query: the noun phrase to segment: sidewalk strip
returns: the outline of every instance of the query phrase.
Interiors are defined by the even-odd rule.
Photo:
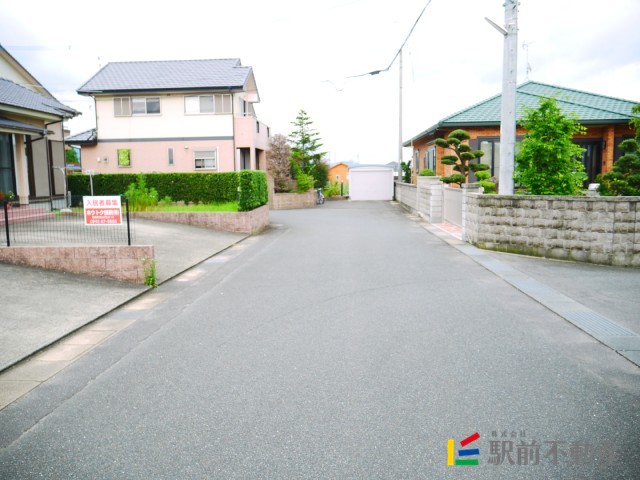
[[[422,224],[425,229],[450,245],[534,300],[635,364],[640,366],[640,336],[635,332],[631,331],[556,290],[528,276],[524,273],[491,256],[489,251],[483,250],[462,241],[440,225]]]

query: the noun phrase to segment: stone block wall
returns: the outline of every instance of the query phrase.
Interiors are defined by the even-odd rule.
[[[395,182],[395,199],[405,207],[409,209],[414,212],[418,212],[418,193],[416,185],[403,183]]]
[[[144,284],[145,274],[145,266],[154,259],[154,247],[150,245],[146,246],[16,246],[0,248],[0,262],[23,266],[28,266],[67,272],[140,284]]]
[[[468,194],[467,199],[467,210],[464,240],[483,248],[501,251],[600,264],[640,267],[640,197],[571,197]]]
[[[266,204],[249,212],[135,212],[133,217],[158,221],[191,225],[225,231],[252,234],[257,233],[265,228],[269,225],[269,208]]]
[[[311,208],[316,206],[316,191],[312,189],[304,193],[274,193],[272,198],[270,198],[270,207],[274,210],[296,209],[303,208]]]

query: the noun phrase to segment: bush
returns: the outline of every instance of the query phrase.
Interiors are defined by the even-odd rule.
[[[297,192],[302,193],[306,192],[313,187],[314,180],[312,176],[300,172],[297,176],[298,186]]]
[[[237,201],[238,177],[238,172],[208,173],[161,173],[145,174],[145,182],[148,187],[156,189],[159,198],[170,197],[175,201],[212,203],[233,201]],[[94,195],[109,195],[124,194],[131,183],[138,181],[137,174],[101,174],[93,176]],[[90,195],[89,175],[73,174],[68,176],[68,187],[73,195]]]
[[[419,173],[419,176],[436,176],[436,174],[432,169],[424,168],[426,169],[422,169]]]
[[[144,187],[150,195],[151,189],[155,191],[156,201],[161,198],[165,200],[211,204],[209,203],[238,202],[240,212],[250,210],[268,203],[268,189],[265,171],[247,171],[237,172],[209,173],[163,173],[144,174]],[[94,195],[128,195],[128,189],[131,184],[139,183],[139,174],[101,174],[93,176]],[[89,175],[73,174],[68,177],[69,189],[73,195],[90,195]],[[135,196],[141,188],[138,184],[135,191],[130,192]]]
[[[268,188],[266,174],[262,171],[255,171],[245,170],[238,173],[239,182],[238,211],[247,211],[252,210],[268,203]]]
[[[336,181],[332,181],[324,188],[323,193],[325,197],[337,196],[341,196],[341,191],[340,184]]]
[[[125,194],[129,202],[129,211],[145,211],[150,207],[158,205],[158,192],[153,188],[146,187],[145,174],[139,174],[137,183],[135,182],[130,184],[126,190]]]
[[[634,139],[628,139],[619,144],[619,148],[625,153],[614,164],[611,171],[598,177],[599,185],[598,190],[601,195],[610,196],[636,196],[640,195],[640,142]]]

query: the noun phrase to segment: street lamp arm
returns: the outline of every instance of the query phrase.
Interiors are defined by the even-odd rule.
[[[385,69],[377,70],[357,75],[346,77],[349,78],[355,78],[364,76],[375,75],[388,71],[393,65],[396,60],[401,53],[403,49],[424,13],[432,1],[433,0],[429,0],[426,4],[417,18],[401,46],[397,51],[389,64]]]

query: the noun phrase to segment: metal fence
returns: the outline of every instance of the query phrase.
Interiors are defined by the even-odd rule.
[[[18,205],[3,201],[0,210],[0,246],[35,245],[67,245],[71,244],[94,245],[131,245],[135,236],[134,224],[129,215],[128,201],[123,196],[121,200],[121,210],[114,206],[107,211],[114,218],[119,215],[120,224],[113,220],[100,224],[100,217],[96,214],[105,212],[95,209],[91,211],[94,215],[87,218],[82,196],[72,196],[68,199],[57,199],[53,202],[33,203],[26,205]],[[92,197],[98,199],[102,197]]]

